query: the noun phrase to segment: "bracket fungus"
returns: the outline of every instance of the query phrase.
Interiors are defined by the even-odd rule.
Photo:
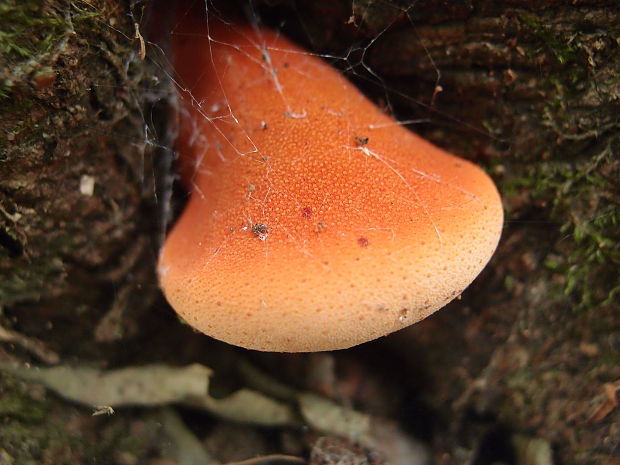
[[[317,351],[347,348],[383,336],[423,319],[459,295],[483,269],[497,246],[504,218],[500,198],[492,180],[476,165],[443,151],[404,128],[366,98],[336,70],[271,30],[249,26],[231,25],[188,15],[176,30],[173,38],[174,70],[179,81],[178,139],[176,143],[182,175],[191,193],[188,204],[163,245],[158,266],[160,284],[170,304],[193,327],[217,339],[255,350],[290,352]]]

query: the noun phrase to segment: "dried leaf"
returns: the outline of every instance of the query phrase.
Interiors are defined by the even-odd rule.
[[[544,439],[519,435],[515,435],[512,439],[516,455],[516,463],[523,465],[553,465],[553,458],[552,449],[550,443]]]
[[[39,340],[25,336],[17,332],[9,330],[1,326],[0,327],[0,341],[15,343],[31,353],[40,360],[48,364],[55,364],[59,362],[59,355],[48,348]]]
[[[161,365],[151,365],[106,371],[88,367],[80,367],[60,366],[48,368],[29,367],[10,364],[0,364],[0,368],[23,379],[39,382],[66,399],[89,406],[100,405],[115,407],[133,405],[161,405],[184,400],[191,396],[205,396],[209,386],[209,378],[212,372],[209,368],[196,364],[178,368]]]
[[[366,444],[370,441],[370,417],[354,410],[344,407],[326,399],[310,393],[303,393],[298,396],[299,408],[304,419],[310,427],[317,430],[322,433],[331,435],[342,436],[361,443]]]
[[[212,465],[217,463],[205,450],[202,444],[183,422],[178,413],[173,409],[169,407],[164,407],[159,416],[160,421],[163,427],[163,432],[168,440],[163,442],[162,447],[164,455],[180,465]]]
[[[258,392],[246,389],[241,389],[224,398],[218,399],[208,396],[204,396],[188,399],[186,404],[209,411],[222,418],[244,423],[248,423],[266,426],[293,426],[296,424],[295,415],[292,408],[288,405],[282,402],[277,401]]]
[[[270,426],[293,426],[297,424],[293,408],[284,402],[280,402],[252,390],[242,389],[224,398],[217,399],[208,395],[209,379],[213,370],[197,363],[186,367],[171,367],[163,365],[151,365],[106,371],[87,367],[77,367],[61,366],[50,368],[39,368],[3,363],[0,368],[23,379],[42,383],[46,387],[68,400],[88,406],[105,406],[109,408],[133,405],[150,406],[178,403],[210,412],[216,416],[238,422]]]
[[[606,383],[603,387],[605,394],[605,399],[593,412],[588,419],[589,424],[595,424],[601,421],[609,415],[614,410],[618,407],[618,399],[617,392],[620,388],[620,381],[618,384]]]

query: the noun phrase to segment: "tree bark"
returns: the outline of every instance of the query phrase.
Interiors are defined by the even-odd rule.
[[[620,7],[612,0],[464,2],[410,1],[303,1],[259,2],[261,18],[315,51],[331,55],[360,87],[403,120],[423,120],[412,128],[445,148],[485,166],[498,183],[507,213],[504,235],[491,265],[459,301],[412,328],[373,346],[383,354],[397,353],[407,366],[403,372],[426,410],[423,418],[400,418],[409,428],[429,427],[435,464],[547,463],[526,458],[528,448],[552,455],[555,464],[617,464],[620,440],[618,394],[620,387],[620,155]],[[6,0],[0,3],[0,252],[0,323],[4,329],[44,344],[47,352],[33,352],[21,344],[0,346],[1,359],[31,361],[56,353],[62,360],[87,361],[108,366],[157,361],[194,362],[208,344],[176,321],[161,302],[153,269],[169,209],[170,156],[153,150],[154,143],[169,145],[154,134],[152,102],[168,98],[164,70],[156,46],[146,47],[146,60],[142,60],[143,16],[158,5],[104,0],[87,2]],[[135,424],[127,414],[103,426],[59,407],[63,403],[3,375],[0,386],[12,407],[0,400],[0,411],[7,415],[0,438],[0,449],[19,463],[55,463],[52,458],[111,459],[106,463],[121,463],[122,438]],[[95,447],[85,446],[93,437],[81,432],[79,447],[69,446],[76,437],[59,433],[70,418],[107,438]],[[144,449],[130,451],[140,460],[148,455]]]

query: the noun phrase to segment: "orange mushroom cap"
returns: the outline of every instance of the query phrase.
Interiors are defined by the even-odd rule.
[[[174,37],[175,71],[184,87],[179,94],[179,133],[177,144],[183,174],[192,191],[189,202],[162,248],[158,269],[161,286],[171,305],[191,326],[217,339],[248,348],[267,351],[297,352],[342,349],[380,337],[421,320],[460,294],[485,266],[495,249],[501,233],[503,213],[498,193],[491,179],[478,166],[443,151],[399,125],[368,100],[335,69],[270,30],[241,26],[229,26],[199,17],[185,19]]]

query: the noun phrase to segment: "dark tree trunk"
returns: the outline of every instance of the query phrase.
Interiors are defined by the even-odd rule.
[[[60,1],[4,2],[1,20],[4,52],[0,69],[1,88],[0,205],[0,303],[19,328],[32,336],[53,340],[57,350],[63,351],[71,346],[93,344],[84,331],[90,331],[106,311],[115,305],[134,305],[136,290],[143,285],[140,300],[152,294],[155,287],[152,270],[157,238],[152,207],[154,182],[143,113],[144,95],[150,80],[141,61],[128,6],[102,0],[89,5]]]
[[[400,418],[412,429],[426,424],[437,464],[547,463],[526,458],[527,447],[544,455],[549,447],[557,464],[617,464],[620,440],[617,392],[620,386],[620,9],[616,1],[484,1],[450,2],[398,0],[308,1],[259,2],[262,17],[312,49],[349,60],[333,60],[353,69],[350,77],[379,102],[389,106],[401,120],[423,119],[414,129],[441,146],[485,166],[500,186],[507,214],[504,236],[493,262],[461,299],[421,324],[370,346],[403,359],[416,405],[425,405],[423,418]],[[209,343],[177,322],[158,295],[154,264],[168,210],[166,154],[154,158],[153,142],[167,144],[153,132],[153,97],[166,98],[161,56],[155,46],[147,47],[147,60],[141,60],[143,18],[151,4],[105,0],[87,2],[0,0],[0,299],[2,336],[0,359],[45,363],[89,361],[103,367],[158,361],[178,364],[204,360]],[[102,463],[123,463],[118,451],[130,451],[138,461],[148,456],[147,446],[127,447],[123,439],[136,422],[129,412],[103,425],[32,387],[4,374],[0,380],[0,451],[20,463],[57,463],[105,458]],[[65,433],[66,422],[74,421],[79,433]],[[229,352],[218,345],[213,354]],[[219,365],[214,354],[209,363]]]

